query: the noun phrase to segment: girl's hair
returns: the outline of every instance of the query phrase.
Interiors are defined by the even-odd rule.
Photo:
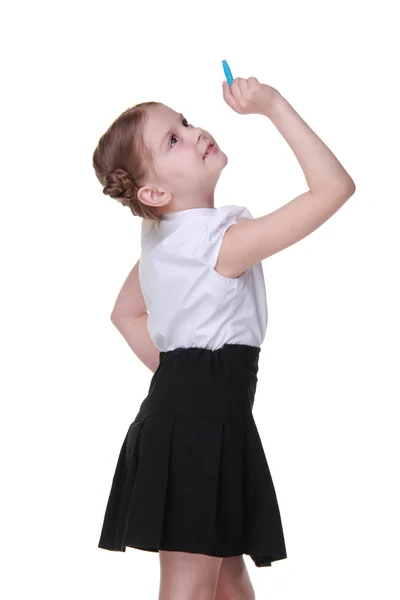
[[[155,173],[155,167],[152,155],[144,143],[143,128],[148,119],[147,108],[157,106],[160,102],[143,102],[125,110],[111,125],[101,137],[93,154],[93,165],[96,176],[103,186],[103,193],[110,196],[129,208],[134,216],[139,216],[149,220],[159,222],[160,218],[154,209],[140,201],[137,196],[137,192],[144,177],[148,175],[150,167]]]

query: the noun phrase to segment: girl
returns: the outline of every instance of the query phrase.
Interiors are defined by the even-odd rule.
[[[336,158],[277,90],[252,77],[222,84],[224,101],[239,114],[260,114],[269,118],[287,141],[303,169],[309,190],[270,214],[254,219],[246,207],[233,205],[214,208],[214,189],[228,158],[208,132],[187,122],[184,116],[157,102],[141,103],[123,112],[100,139],[92,163],[104,192],[129,207],[134,215],[142,217],[141,255],[121,289],[112,313],[112,320],[138,357],[154,372],[147,395],[128,430],[118,458],[98,547],[123,552],[127,546],[159,553],[161,571],[159,600],[195,600],[254,599],[255,595],[242,555],[247,553],[258,568],[287,557],[281,519],[273,482],[252,412],[257,382],[259,354],[267,326],[267,304],[261,261],[307,236],[333,215],[355,192],[354,182]]]

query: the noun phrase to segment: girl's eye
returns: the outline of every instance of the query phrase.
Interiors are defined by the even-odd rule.
[[[189,125],[186,119],[185,118],[182,122],[185,126],[189,127]],[[176,137],[173,133],[170,138],[170,142],[173,140],[172,139],[172,138],[176,138],[177,136]],[[170,143],[170,147],[171,147],[171,143]],[[186,126],[185,124],[186,122]]]

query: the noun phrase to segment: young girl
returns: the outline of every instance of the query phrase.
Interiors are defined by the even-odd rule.
[[[190,125],[184,117],[163,104],[152,102],[139,104],[121,114],[100,139],[93,156],[93,165],[104,192],[129,207],[134,215],[142,217],[141,256],[124,283],[112,313],[112,320],[138,357],[154,372],[148,393],[127,432],[115,470],[98,547],[123,552],[126,546],[159,553],[161,571],[159,600],[188,600],[254,599],[254,591],[242,556],[247,553],[258,568],[287,557],[277,498],[260,437],[252,413],[257,382],[259,354],[267,328],[267,303],[261,261],[304,238],[332,216],[355,192],[354,182],[332,153],[277,90],[252,77],[223,84],[223,99],[238,114],[262,114],[272,121],[292,149],[303,170],[310,190],[273,212],[255,219],[245,206],[230,205],[214,208],[214,192],[219,176],[229,160],[208,131]]]

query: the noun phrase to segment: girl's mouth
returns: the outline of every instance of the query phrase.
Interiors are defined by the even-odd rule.
[[[208,156],[210,154],[216,151],[217,151],[217,149],[215,145],[211,145],[206,152],[204,156],[204,158]]]

